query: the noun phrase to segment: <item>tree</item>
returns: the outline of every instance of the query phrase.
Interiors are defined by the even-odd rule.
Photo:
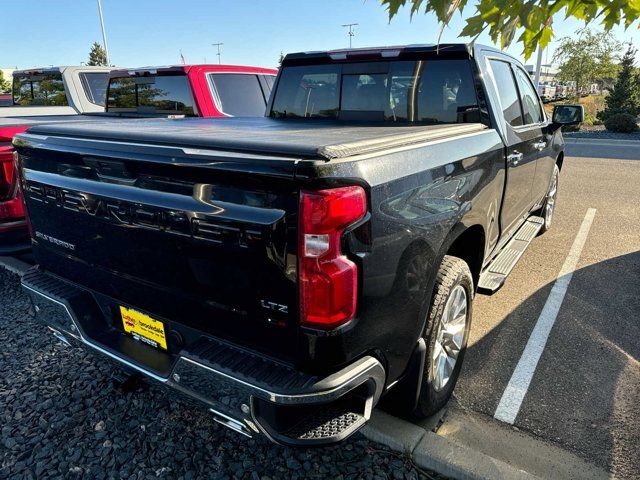
[[[606,105],[604,110],[598,113],[598,118],[604,121],[616,114],[628,114],[636,117],[640,112],[640,78],[635,71],[634,67],[636,50],[630,44],[624,55],[620,64],[620,71],[616,81],[612,89],[606,99]]]
[[[284,53],[281,50],[279,57],[278,64],[278,68],[281,68],[285,57]]]
[[[620,50],[620,44],[609,32],[602,32],[594,33],[587,29],[581,29],[576,37],[568,37],[562,38],[553,58],[554,63],[559,63],[559,70],[556,78],[562,82],[573,81],[576,85],[576,96],[580,94],[581,88],[597,81],[611,80],[615,78],[619,67],[616,63],[618,59],[616,52]]]
[[[549,43],[553,35],[552,20],[557,13],[564,12],[566,18],[572,17],[583,21],[587,24],[592,21],[600,20],[605,31],[610,31],[615,25],[624,24],[627,29],[640,19],[640,2],[636,0],[553,0],[475,0],[476,14],[466,19],[466,24],[459,36],[476,38],[487,29],[492,41],[504,48],[510,45],[519,33],[516,42],[523,44],[524,49],[523,53],[526,59],[539,47],[545,48]],[[469,0],[381,0],[382,5],[387,7],[390,20],[397,14],[400,8],[409,4],[411,16],[422,11],[426,13],[434,13],[441,24],[438,42],[444,28],[450,21],[454,13],[463,11]]]
[[[93,66],[107,66],[108,64],[107,59],[106,52],[102,46],[98,42],[94,42],[91,48],[89,55],[89,60],[86,65]]]
[[[11,91],[11,85],[9,81],[4,79],[3,73],[0,69],[0,93],[7,93]]]

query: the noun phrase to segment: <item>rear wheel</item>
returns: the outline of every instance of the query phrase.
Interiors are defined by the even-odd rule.
[[[444,406],[451,396],[459,375],[467,343],[471,320],[473,291],[473,280],[468,265],[462,259],[451,256],[445,256],[439,268],[432,298],[427,325],[423,335],[428,346],[422,383],[417,407],[413,413],[418,417],[426,417],[435,413]]]
[[[555,164],[553,173],[549,190],[545,199],[544,204],[539,213],[539,215],[543,217],[544,222],[538,234],[543,234],[551,228],[553,216],[555,208],[558,189],[559,171],[559,165]]]

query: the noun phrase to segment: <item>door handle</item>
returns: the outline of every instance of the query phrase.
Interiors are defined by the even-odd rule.
[[[519,152],[515,152],[507,156],[507,160],[510,166],[517,166],[522,159],[523,159],[523,153]]]
[[[533,144],[534,148],[538,149],[539,150],[543,150],[547,145],[545,141],[540,141],[542,142],[537,142]]]

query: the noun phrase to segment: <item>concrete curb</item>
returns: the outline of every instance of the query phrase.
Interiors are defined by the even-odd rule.
[[[613,145],[626,146],[636,146],[640,145],[640,139],[631,139],[609,138],[597,138],[575,137],[564,136],[564,140],[566,144],[574,144],[605,145],[609,144]]]
[[[530,480],[539,478],[526,472],[515,468],[508,464],[477,451],[450,441],[430,431],[380,411],[375,411],[373,417],[361,431],[364,436],[370,440],[384,445],[395,451],[406,454],[412,458],[416,465],[452,478],[461,480],[500,479]]]
[[[21,276],[29,269],[32,265],[13,257],[4,256],[0,256],[0,266],[11,272]]]

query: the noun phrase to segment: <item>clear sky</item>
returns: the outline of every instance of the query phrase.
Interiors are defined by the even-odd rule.
[[[438,25],[434,16],[417,15],[410,22],[408,10],[401,11],[389,25],[386,11],[377,0],[158,0],[102,0],[111,62],[119,66],[164,65],[178,63],[181,48],[188,63],[217,62],[213,43],[222,42],[222,63],[276,66],[280,51],[287,52],[341,48],[348,46],[347,30],[340,24],[357,22],[354,47],[419,43],[432,43],[437,39]],[[26,0],[17,1],[1,0],[0,6],[0,64],[2,68],[74,64],[86,61],[92,41],[102,41],[95,0],[29,0],[29,7],[25,8]],[[583,24],[577,21],[564,21],[561,15],[553,21],[557,36],[547,57],[551,61],[553,46],[560,37],[573,35]],[[457,14],[443,36],[443,41],[466,41],[457,37],[465,21]],[[619,27],[613,32],[621,41],[632,41],[640,48],[640,31],[635,25],[626,32]],[[522,47],[515,45],[508,50],[520,59]],[[488,44],[492,43],[486,35],[478,41]],[[471,5],[464,14],[473,14]]]

